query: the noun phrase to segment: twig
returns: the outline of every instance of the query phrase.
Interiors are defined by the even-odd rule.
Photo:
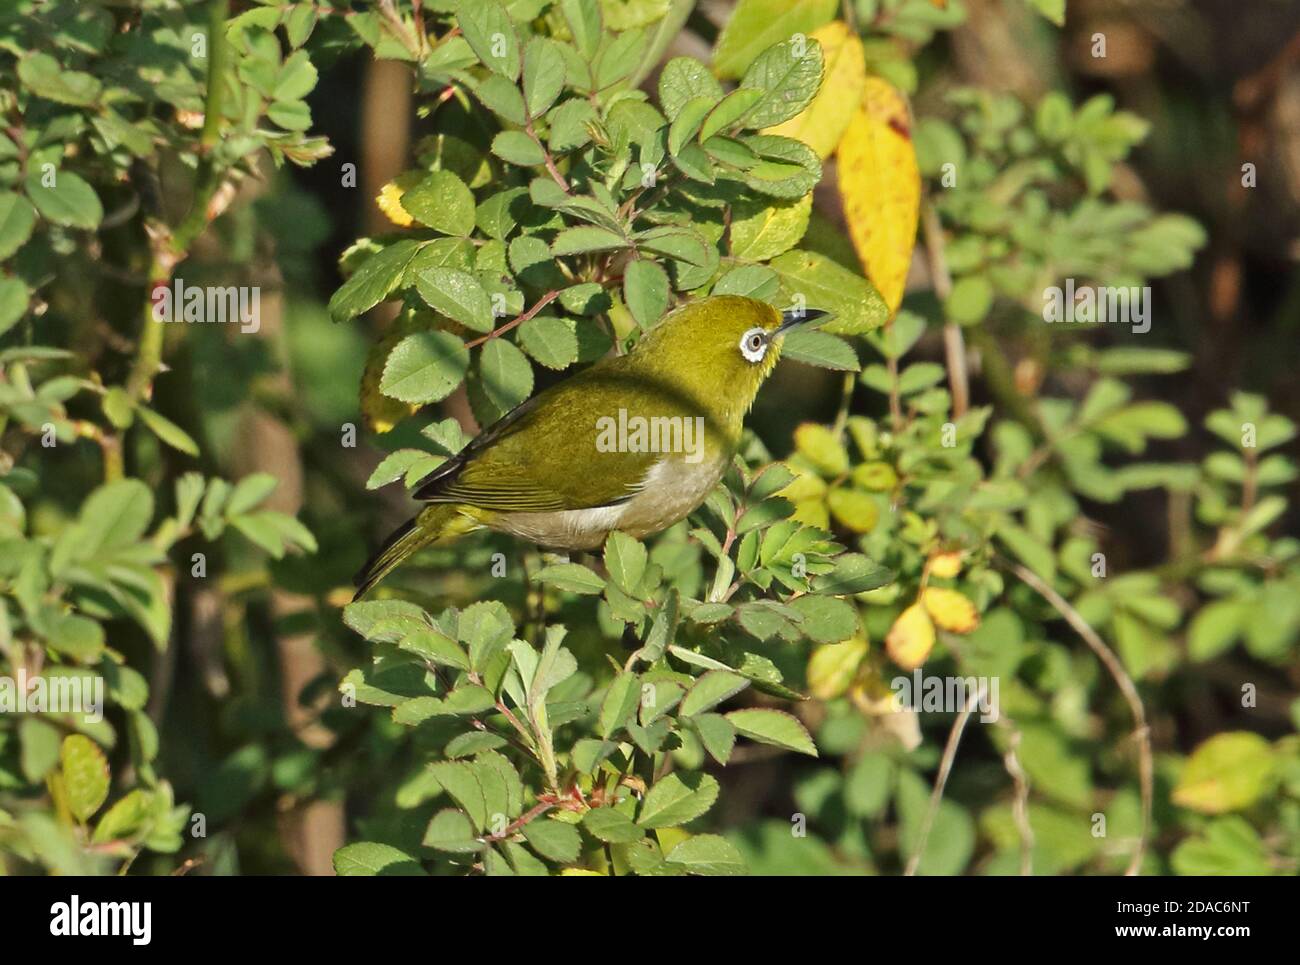
[[[1032,876],[1032,851],[1034,844],[1034,835],[1028,815],[1029,782],[1018,755],[1022,734],[1004,714],[1000,714],[997,724],[1008,731],[1008,746],[1003,756],[1004,766],[1014,785],[1015,795],[1012,806],[1013,819],[1017,829],[1020,843],[1020,876]]]
[[[176,265],[186,257],[190,247],[211,220],[209,205],[217,191],[221,179],[213,159],[213,153],[220,139],[225,87],[225,71],[229,52],[225,32],[225,22],[229,12],[229,0],[212,0],[209,13],[208,53],[209,57],[204,109],[204,121],[199,140],[199,162],[195,191],[190,210],[174,232],[161,223],[147,224],[152,257],[149,273],[149,286],[137,351],[125,388],[137,402],[149,395],[154,377],[161,368],[165,327],[152,317],[154,289],[169,280]]]
[[[974,710],[983,699],[984,689],[982,684],[973,696],[966,694],[963,707],[953,724],[941,759],[936,780],[921,827],[915,849],[905,869],[904,876],[915,876],[942,799],[944,791],[964,729]]]
[[[557,297],[560,292],[553,290],[543,295],[529,310],[504,325],[481,337],[466,343],[466,348],[471,349],[508,332],[524,322],[532,318],[544,307]]]
[[[566,180],[560,172],[549,149],[544,145],[534,130],[533,119],[529,117],[525,126],[525,132],[543,154],[545,167],[552,178],[567,195],[571,192]]]
[[[951,293],[952,279],[947,266],[942,228],[937,212],[928,202],[923,208],[922,225],[931,284],[937,298],[943,303]],[[969,405],[969,386],[964,339],[961,328],[953,322],[947,322],[944,327],[945,358],[953,401],[953,416],[958,419],[967,412]]]
[[[1151,739],[1144,706],[1135,684],[1114,652],[1069,602],[1053,588],[1025,566],[1018,564],[1010,564],[1011,571],[1023,582],[1039,593],[1070,625],[1089,646],[1111,675],[1127,702],[1134,721],[1134,738],[1138,746],[1140,787],[1142,807],[1141,826],[1137,845],[1125,873],[1129,877],[1139,873],[1150,829],[1154,784]]]
[[[857,372],[845,372],[842,388],[842,394],[839,408],[834,421],[832,430],[837,439],[842,439],[850,412],[852,400],[857,381]]]

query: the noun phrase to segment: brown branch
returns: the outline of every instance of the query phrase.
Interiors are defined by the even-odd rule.
[[[1139,873],[1150,829],[1154,781],[1153,758],[1149,728],[1142,700],[1135,684],[1115,653],[1069,602],[1052,587],[1022,564],[1010,564],[1011,570],[1020,580],[1040,594],[1070,625],[1093,651],[1115,681],[1128,705],[1134,721],[1134,738],[1138,747],[1142,817],[1138,842],[1125,873],[1129,877]]]
[[[905,869],[904,876],[915,876],[940,805],[962,735],[972,713],[983,697],[982,684],[973,695],[966,695],[963,707],[953,724],[941,759],[936,780],[921,827],[915,849]]]
[[[1005,715],[1000,713],[997,724],[1008,731],[1008,746],[1003,756],[1004,766],[1012,780],[1015,792],[1012,807],[1013,819],[1017,829],[1020,843],[1020,876],[1032,876],[1032,851],[1034,843],[1034,835],[1028,815],[1029,781],[1020,761],[1018,752],[1022,734]]]
[[[952,279],[946,263],[945,246],[942,228],[937,212],[928,202],[923,209],[922,222],[924,241],[931,284],[936,297],[941,302],[947,301],[952,289]],[[964,339],[961,327],[949,321],[944,327],[945,359],[953,401],[953,417],[960,418],[967,412],[969,405],[969,386]]]
[[[506,324],[479,338],[466,343],[466,348],[471,349],[508,332],[524,322],[536,316],[539,311],[560,295],[558,291],[551,290],[544,295],[527,311]]]

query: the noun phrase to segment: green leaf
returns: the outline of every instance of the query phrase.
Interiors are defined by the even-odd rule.
[[[763,125],[754,120],[755,108],[764,98],[764,92],[742,87],[729,93],[711,109],[701,125],[696,136],[697,141],[703,144],[716,135],[726,133],[743,123],[745,127],[759,127]]]
[[[135,411],[148,428],[162,441],[173,448],[192,457],[199,457],[199,447],[193,438],[180,427],[153,409],[140,404]]]
[[[501,75],[493,74],[478,84],[474,91],[482,104],[509,124],[522,127],[528,122],[527,110],[523,96],[518,86]]]
[[[1267,847],[1257,831],[1243,818],[1236,815],[1213,820],[1199,836],[1189,838],[1180,843],[1171,855],[1171,865],[1177,875],[1194,876],[1226,875],[1237,876],[1267,876],[1275,873]]]
[[[390,845],[373,842],[359,842],[342,847],[333,855],[333,867],[338,876],[422,876],[426,874],[415,858]]]
[[[721,277],[713,289],[713,294],[734,294],[769,301],[774,300],[780,291],[780,282],[776,273],[766,266],[756,265],[743,265],[729,271]],[[790,343],[789,336],[797,333],[791,331],[784,339],[783,345],[788,347]],[[789,348],[783,348],[784,353]]]
[[[60,731],[51,724],[30,715],[24,715],[18,721],[19,751],[20,765],[23,777],[33,784],[41,782],[57,764],[60,752]]]
[[[712,776],[701,773],[670,773],[658,781],[646,794],[641,806],[637,824],[644,828],[657,828],[672,827],[690,822],[706,813],[716,801],[719,791],[718,782]]]
[[[670,282],[667,274],[661,266],[653,261],[641,259],[629,263],[624,272],[623,290],[625,302],[635,321],[644,329],[648,329],[667,311],[670,292]]]
[[[552,152],[562,153],[574,150],[587,144],[591,139],[589,126],[597,121],[598,117],[594,107],[585,99],[577,98],[565,101],[551,111],[548,117],[550,128],[548,136],[548,143]]]
[[[492,331],[495,321],[492,303],[485,289],[472,275],[459,269],[444,267],[435,267],[422,270],[416,278],[416,286],[421,298],[436,311],[479,332],[486,333]]]
[[[574,363],[578,359],[579,345],[575,329],[571,322],[545,315],[532,318],[522,324],[519,331],[519,342],[523,349],[539,363],[551,369],[563,369]]]
[[[52,648],[65,656],[87,664],[92,664],[99,660],[104,651],[105,637],[103,626],[95,620],[74,613],[66,613],[51,619],[47,627],[47,642]]]
[[[493,138],[491,149],[494,154],[511,164],[527,167],[540,165],[545,162],[545,154],[541,146],[525,133],[521,131],[502,131]]]
[[[0,277],[0,335],[2,335],[16,324],[26,313],[29,303],[29,293],[26,285],[21,279],[10,277]]]
[[[714,69],[720,77],[739,79],[763,51],[775,44],[787,41],[795,34],[808,35],[834,18],[839,5],[838,0],[740,0],[719,37],[714,54]]]
[[[279,73],[272,96],[275,101],[296,101],[302,99],[315,88],[317,81],[317,71],[306,52],[299,50],[290,55],[285,61]]]
[[[996,535],[1026,567],[1045,580],[1050,582],[1055,578],[1056,562],[1052,549],[1027,530],[1006,519],[996,526]]]
[[[461,0],[457,7],[457,21],[467,42],[483,64],[493,71],[511,80],[518,78],[520,72],[521,58],[518,39],[510,16],[505,7],[497,0]]]
[[[657,87],[660,107],[669,121],[676,120],[683,107],[693,99],[702,98],[715,102],[722,98],[724,90],[707,67],[695,59],[687,57],[678,57],[668,61],[661,72]]]
[[[23,86],[38,96],[67,105],[85,107],[93,105],[99,97],[102,87],[101,82],[91,74],[79,71],[64,70],[55,58],[43,52],[29,54],[18,61],[18,77]]]
[[[765,708],[749,708],[730,712],[725,716],[741,735],[756,741],[816,757],[817,751],[810,735],[798,719],[784,712]]]
[[[481,350],[476,380],[473,384],[501,416],[525,400],[532,392],[534,383],[533,368],[524,355],[513,343],[497,337],[487,342]]]
[[[619,531],[612,531],[607,538],[604,553],[604,560],[609,577],[619,588],[629,595],[635,597],[641,592],[641,583],[647,566],[647,552],[645,546],[630,536]]]
[[[43,184],[44,175],[38,168],[29,171],[25,186],[27,195],[42,216],[55,224],[88,230],[92,230],[98,227],[103,217],[102,205],[96,193],[89,183],[73,172],[61,170],[52,172],[53,183],[50,187]]]
[[[761,128],[775,126],[801,113],[814,98],[822,81],[824,58],[820,43],[805,37],[802,41],[786,40],[767,49],[757,57],[745,72],[740,89],[757,89],[763,93],[746,120],[746,127]]]
[[[680,843],[669,852],[666,858],[668,864],[679,867],[691,874],[715,876],[733,876],[747,874],[747,869],[744,859],[734,845],[721,836],[708,834],[693,836]]]
[[[734,747],[736,736],[736,729],[723,715],[711,713],[702,713],[690,719],[690,723],[696,732],[709,755],[722,764],[726,764]]]
[[[699,677],[685,696],[679,708],[680,715],[689,717],[710,710],[746,688],[750,681],[742,676],[726,671],[710,671]]]
[[[334,294],[329,301],[328,309],[332,319],[337,322],[346,321],[370,309],[385,299],[402,284],[405,271],[422,247],[419,241],[405,239],[388,246],[369,256]]]
[[[475,222],[475,204],[473,194],[460,178],[450,171],[439,170],[432,173],[402,195],[400,203],[404,209],[422,224],[448,235],[466,236],[472,232]]]
[[[807,229],[812,205],[811,194],[798,199],[766,203],[762,201],[746,200],[733,205],[730,229],[730,247],[733,257],[765,262],[791,249],[804,235]]]
[[[592,226],[578,226],[561,231],[551,244],[551,252],[553,256],[558,257],[591,252],[622,249],[628,246],[628,240],[620,233],[603,228]]]
[[[589,595],[599,595],[605,587],[605,580],[582,564],[568,563],[547,565],[535,575],[534,579],[538,582],[552,585],[563,591]]]
[[[849,595],[876,589],[893,581],[894,575],[890,570],[877,564],[869,558],[861,554],[848,553],[836,558],[834,569],[831,573],[817,576],[813,581],[813,589],[818,593],[836,596]]]
[[[60,753],[62,777],[69,810],[78,821],[84,823],[101,807],[107,797],[110,779],[108,762],[100,748],[86,736],[74,733],[64,739]]]
[[[714,100],[707,96],[698,96],[686,102],[670,125],[667,143],[669,153],[674,156],[680,154],[684,146],[693,139],[700,130],[705,119],[714,106]]]
[[[556,43],[548,38],[536,37],[529,41],[524,53],[523,70],[523,81],[524,97],[529,117],[534,118],[542,116],[552,105],[563,89],[566,75],[565,61]]]
[[[576,860],[581,850],[581,836],[573,825],[549,818],[540,818],[523,825],[522,832],[529,845],[541,856],[552,861],[564,864]]]
[[[1251,604],[1237,599],[1226,599],[1211,602],[1204,606],[1193,619],[1188,630],[1188,654],[1194,661],[1212,660],[1227,651],[1241,636],[1245,630],[1252,612]]]
[[[837,371],[859,371],[858,355],[850,344],[837,336],[821,331],[795,329],[784,336],[780,357],[805,364]]]
[[[26,243],[31,234],[37,219],[35,210],[25,198],[11,191],[0,191],[0,260],[6,259]]]
[[[405,338],[395,346],[385,363],[379,388],[384,394],[400,401],[416,404],[435,402],[447,397],[459,385],[468,369],[469,354],[462,340],[448,332],[433,331],[416,333]]]
[[[771,262],[785,289],[794,297],[802,296],[805,307],[831,311],[836,316],[818,329],[832,334],[847,335],[862,334],[884,325],[889,315],[888,307],[876,289],[864,278],[847,270],[824,256],[813,252],[794,250],[781,255]]]
[[[808,595],[792,601],[789,605],[804,618],[800,626],[806,636],[817,643],[838,643],[854,636],[858,629],[857,611],[853,604],[834,596]]]
[[[595,838],[600,841],[613,844],[628,844],[638,841],[645,836],[644,830],[636,825],[628,816],[621,811],[611,807],[592,808],[583,816],[582,825]]]
[[[561,9],[578,49],[588,61],[595,56],[602,36],[602,23],[601,10],[597,0],[562,0]]]
[[[1272,784],[1276,760],[1272,745],[1264,738],[1252,732],[1238,731],[1218,734],[1199,745],[1188,759],[1171,796],[1175,804],[1204,814],[1216,814],[1248,808],[1263,796]]]
[[[597,724],[597,733],[604,739],[608,739],[631,720],[640,700],[640,684],[638,676],[632,673],[620,673],[611,683],[602,701]]]
[[[422,842],[424,846],[451,853],[470,853],[484,849],[484,843],[477,839],[472,824],[463,812],[448,808],[435,813],[428,824]]]
[[[995,291],[990,281],[984,275],[963,276],[954,283],[951,291],[944,303],[944,313],[949,320],[960,325],[973,325],[983,320],[992,306]]]
[[[636,235],[636,245],[642,250],[674,259],[693,266],[708,267],[710,260],[710,246],[698,232],[689,228],[666,226],[644,230]]]

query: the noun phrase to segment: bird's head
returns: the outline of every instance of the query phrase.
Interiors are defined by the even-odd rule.
[[[715,295],[694,301],[668,314],[639,341],[633,353],[659,377],[679,383],[699,398],[712,398],[737,404],[741,415],[752,405],[758,390],[778,361],[785,335],[793,329],[825,317],[829,313],[813,309],[781,311],[763,301],[737,295]]]

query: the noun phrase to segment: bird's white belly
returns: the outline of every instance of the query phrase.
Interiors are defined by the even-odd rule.
[[[619,530],[638,538],[658,532],[679,521],[703,501],[722,477],[729,459],[723,453],[719,458],[690,464],[680,455],[668,455],[653,466],[634,496],[627,501],[611,506],[552,512],[504,513],[487,525],[547,547],[570,550],[589,550],[602,546],[610,531]]]

